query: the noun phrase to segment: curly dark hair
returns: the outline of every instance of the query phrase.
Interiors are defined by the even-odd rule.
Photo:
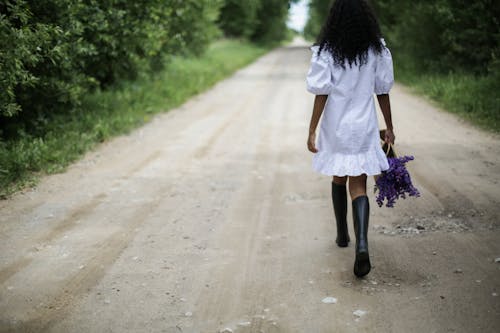
[[[381,31],[373,10],[366,0],[336,0],[331,8],[327,19],[323,27],[316,43],[319,47],[318,56],[323,49],[328,51],[332,54],[335,64],[345,68],[345,62],[347,61],[350,67],[354,64],[361,65],[366,64],[368,52],[371,46],[378,53],[382,51],[383,45],[381,39]]]

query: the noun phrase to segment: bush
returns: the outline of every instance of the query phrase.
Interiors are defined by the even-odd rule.
[[[34,131],[54,112],[69,112],[80,104],[82,95],[97,86],[107,87],[123,79],[135,79],[140,73],[159,70],[172,55],[189,53],[200,54],[217,34],[216,20],[221,1],[207,0],[139,0],[135,1],[121,0],[46,0],[42,1],[26,0],[0,0],[0,89],[5,92],[0,96],[1,137],[11,137],[21,130]]]
[[[229,0],[225,0],[223,7],[222,5],[220,16],[218,21],[220,27],[226,36],[248,38],[254,41],[267,44],[275,44],[287,38],[288,31],[286,25],[290,4],[299,0],[247,0],[243,1]]]
[[[256,46],[248,42],[225,40],[212,43],[202,56],[174,56],[164,69],[153,77],[142,77],[133,82],[125,81],[106,90],[97,90],[93,93],[84,96],[81,107],[73,113],[61,113],[54,115],[44,127],[45,135],[37,137],[24,133],[9,141],[0,141],[0,199],[7,197],[9,194],[26,185],[35,182],[37,174],[58,172],[97,144],[113,136],[124,133],[147,122],[153,114],[165,111],[181,104],[191,96],[205,90],[216,82],[265,53],[269,49]]]
[[[481,0],[470,2],[459,0],[415,1],[405,0],[376,0],[375,4],[380,18],[381,25],[395,58],[396,68],[396,76],[403,82],[415,87],[422,93],[428,95],[447,109],[457,113],[476,124],[494,131],[500,131],[500,113],[498,109],[500,99],[497,93],[500,89],[500,20],[500,5],[495,0]]]
[[[429,0],[417,2],[408,0],[374,0],[383,29],[393,49],[398,53],[411,57],[417,68],[445,72],[452,70],[462,70],[479,74],[487,73],[493,60],[500,56],[500,6],[496,0],[479,0],[471,2],[460,0]]]
[[[304,29],[304,35],[307,39],[311,40],[316,41],[323,25],[326,20],[329,13],[329,9],[333,3],[333,0],[310,0],[309,7],[309,18]]]
[[[215,22],[221,1],[207,0],[141,0],[133,1],[123,0],[107,1],[91,0],[91,5],[80,6],[77,17],[84,27],[83,39],[89,42],[95,51],[89,56],[83,59],[86,74],[96,79],[103,88],[123,79],[136,79],[141,71],[153,69],[155,72],[161,69],[168,57],[177,54],[201,54],[210,42],[217,34]]]
[[[230,43],[231,47],[214,50],[208,48],[214,38],[220,36],[219,23],[227,34],[275,43],[287,36],[286,23],[287,9],[291,0],[248,0],[239,2],[227,0],[0,0],[0,129],[0,197],[4,186],[12,188],[11,184],[21,184],[31,177],[33,172],[51,172],[65,166],[96,143],[139,124],[146,118],[152,100],[163,104],[154,106],[155,111],[165,107],[165,101],[179,101],[208,86],[224,75],[264,52],[264,48],[246,43]],[[187,71],[179,70],[191,62],[194,66]],[[161,85],[152,87],[149,82]],[[203,61],[196,62],[196,55]]]
[[[287,28],[286,23],[288,15],[288,11],[291,3],[289,0],[264,0],[261,4],[257,13],[258,22],[252,35],[253,40],[264,43],[275,43],[279,42],[287,37]]]
[[[257,18],[258,11],[261,5],[261,0],[249,0],[245,1],[233,0],[226,0],[221,9],[219,20],[219,26],[227,37],[240,37],[249,38],[253,34],[258,23]]]
[[[0,90],[5,93],[0,94],[0,116],[7,117],[12,117],[26,111],[30,115],[20,115],[24,118],[30,117],[37,119],[44,111],[69,110],[78,104],[81,96],[91,82],[85,74],[81,73],[75,60],[85,55],[89,50],[84,43],[75,44],[73,35],[82,28],[75,27],[74,31],[69,32],[62,27],[51,22],[51,18],[57,10],[61,17],[69,15],[67,6],[60,6],[62,1],[47,1],[47,13],[37,12],[38,7],[29,5],[27,1],[19,0],[17,1],[3,1],[0,5],[0,24]]]

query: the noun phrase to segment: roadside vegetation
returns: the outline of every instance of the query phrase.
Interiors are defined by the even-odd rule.
[[[377,13],[385,39],[393,54],[395,66],[395,75],[397,80],[435,101],[445,109],[458,114],[472,123],[493,132],[500,133],[500,7],[495,0],[481,0],[470,2],[454,0],[422,1],[400,0],[373,0],[372,3]],[[315,40],[332,2],[331,0],[310,0],[310,18],[305,29],[305,36],[311,40]]]
[[[40,173],[50,173],[59,172],[97,144],[117,135],[122,134],[147,122],[156,113],[163,112],[179,105],[195,94],[205,90],[213,84],[254,60],[268,51],[268,47],[260,47],[247,41],[222,40],[212,44],[201,57],[173,57],[163,70],[154,76],[146,76],[133,81],[124,81],[110,89],[99,90],[82,97],[79,107],[69,113],[57,113],[45,118],[45,125],[36,129],[41,132],[38,136],[28,132],[19,132],[15,138],[0,144],[0,163],[2,167],[0,178],[0,197],[4,197],[22,187],[36,183]]]
[[[24,0],[0,0],[0,199],[22,188],[35,183],[41,174],[59,172],[97,144],[109,138],[126,132],[148,121],[153,114],[171,109],[252,61],[280,43],[289,36],[286,21],[290,0],[249,0],[245,1],[225,0],[159,0],[149,1],[48,0],[43,2]]]

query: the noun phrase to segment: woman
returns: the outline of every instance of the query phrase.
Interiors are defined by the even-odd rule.
[[[313,168],[318,172],[332,177],[332,198],[337,227],[336,242],[340,248],[348,246],[349,238],[346,218],[347,212],[347,197],[346,184],[349,180],[349,190],[352,202],[354,229],[356,237],[354,272],[356,276],[361,277],[369,273],[371,267],[367,241],[369,210],[369,202],[366,193],[366,184],[367,176],[376,175],[389,168],[387,159],[380,145],[379,132],[373,94],[376,94],[386,123],[385,142],[394,143],[395,138],[392,125],[390,103],[388,94],[393,84],[392,57],[382,38],[379,26],[372,10],[365,0],[336,0],[331,9],[328,17],[317,42],[311,49],[313,53],[311,64],[306,80],[308,91],[316,95],[311,119],[307,144],[309,150],[315,154],[313,158]],[[323,113],[317,145],[316,144],[316,128]]]

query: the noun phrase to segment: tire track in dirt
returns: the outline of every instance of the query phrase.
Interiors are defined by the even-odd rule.
[[[148,203],[135,212],[126,223],[122,223],[122,229],[101,242],[99,246],[95,246],[95,256],[85,263],[85,269],[66,280],[63,284],[61,293],[53,296],[52,300],[42,308],[30,314],[31,318],[22,324],[22,329],[29,331],[41,327],[45,330],[49,329],[53,324],[61,320],[72,309],[71,305],[95,285],[106,272],[107,268],[119,257],[123,250],[131,241],[135,234],[134,230],[141,226],[145,221],[143,217],[155,210],[161,202],[161,194],[169,192],[168,186],[159,189],[149,197],[157,198],[154,202]],[[183,164],[189,163],[193,155],[190,151],[194,150],[194,155],[202,158],[224,133],[230,123],[243,125],[246,119],[251,118],[252,104],[247,99],[239,102],[244,105],[236,111],[228,114],[226,119],[221,119],[223,124],[215,129],[209,129],[211,133],[208,142],[204,139],[184,153],[182,157],[177,156],[174,164],[169,167],[174,170],[179,170]],[[39,241],[48,242],[68,231],[75,225],[79,219],[83,219],[91,214],[93,210],[106,195],[101,194],[89,202],[73,210],[72,213],[47,234],[41,237]],[[123,187],[127,184],[118,184],[122,181],[131,178],[134,174],[138,174],[156,160],[162,157],[159,151],[155,151],[129,169],[126,175],[121,177],[117,184]],[[25,265],[12,266],[11,271],[15,266],[17,272],[32,262],[32,258],[28,261],[20,260]],[[7,330],[17,327],[6,324]],[[112,201],[114,197],[107,198]]]
[[[214,244],[224,242],[224,248],[233,250],[229,261],[222,272],[216,267],[209,271],[203,280],[209,285],[218,286],[210,290],[210,295],[202,293],[194,303],[198,304],[199,320],[205,324],[195,329],[202,330],[211,328],[214,332],[223,327],[216,323],[219,322],[236,325],[238,319],[245,320],[247,324],[238,328],[235,332],[258,332],[262,330],[269,332],[287,332],[286,328],[278,326],[277,322],[266,317],[263,313],[262,305],[273,302],[264,294],[255,295],[254,290],[261,282],[258,277],[265,277],[272,273],[276,266],[272,268],[262,264],[261,259],[262,251],[266,251],[268,238],[265,233],[272,221],[273,202],[281,199],[275,194],[276,182],[284,152],[280,150],[280,140],[285,137],[290,125],[286,120],[288,113],[272,112],[266,115],[266,108],[273,110],[273,106],[287,95],[285,88],[281,86],[279,90],[274,90],[272,95],[261,97],[263,105],[254,116],[263,122],[258,141],[255,145],[256,149],[250,170],[263,169],[262,179],[248,183],[237,198],[228,215],[228,220],[234,220],[234,226],[227,227],[238,228],[248,225],[244,234],[239,234],[236,238],[229,240],[224,234],[220,234]],[[255,201],[255,198],[260,198],[257,205],[248,206],[248,202]],[[232,318],[232,322],[227,322],[227,318]],[[246,216],[243,221],[240,216]]]
[[[72,304],[77,301],[95,285],[106,273],[107,269],[111,266],[134,237],[136,228],[140,227],[145,221],[144,216],[153,211],[160,205],[161,200],[157,199],[138,210],[132,215],[124,230],[117,232],[100,243],[96,250],[96,255],[86,262],[84,269],[78,274],[68,279],[62,283],[61,293],[52,296],[52,300],[44,307],[31,315],[33,319],[23,322],[22,329],[29,332],[46,331],[55,323],[61,320],[66,314],[72,310]],[[161,188],[162,192],[169,188]],[[4,332],[9,332],[11,328]]]
[[[204,145],[195,151],[193,157],[197,159],[201,159],[205,157],[213,146],[217,139],[219,139],[229,126],[233,126],[234,127],[239,125],[243,126],[246,124],[243,120],[250,112],[255,110],[252,109],[254,96],[255,95],[249,94],[243,99],[238,102],[244,106],[237,110],[233,109],[231,116],[218,127],[208,139],[206,139]],[[279,64],[278,60],[275,60],[270,67],[269,75]],[[256,94],[262,93],[264,89],[262,85],[256,89]]]
[[[35,244],[43,243],[42,247],[64,233],[69,231],[78,224],[80,219],[84,218],[92,212],[96,206],[98,206],[107,195],[103,193],[100,193],[88,202],[74,209],[52,229],[45,234],[32,241]],[[0,270],[0,283],[4,283],[8,279],[31,263],[34,259],[32,255],[38,251],[36,246],[30,250],[28,254],[17,259]]]

